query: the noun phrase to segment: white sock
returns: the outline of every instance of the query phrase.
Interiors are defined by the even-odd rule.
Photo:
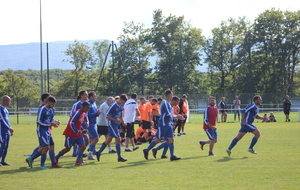
[[[110,147],[108,147],[110,152],[111,150],[112,152],[112,148]]]

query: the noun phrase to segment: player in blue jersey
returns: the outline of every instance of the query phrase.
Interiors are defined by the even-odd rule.
[[[161,109],[161,115],[159,120],[158,127],[156,134],[156,139],[151,142],[147,149],[144,149],[143,151],[145,159],[149,160],[148,159],[148,154],[149,152],[155,145],[163,140],[167,140],[166,144],[162,144],[156,149],[154,149],[153,155],[156,159],[156,150],[161,148],[165,148],[166,146],[167,145],[170,150],[170,160],[172,161],[182,159],[180,158],[175,156],[174,153],[174,136],[172,124],[173,122],[173,118],[177,118],[183,120],[184,120],[184,118],[181,114],[174,115],[174,111],[170,103],[173,98],[173,92],[170,90],[166,90],[165,93],[166,100],[162,102]],[[174,98],[177,99],[177,105],[179,100],[179,98],[178,97]]]
[[[50,145],[51,134],[50,131],[50,126],[57,127],[58,127],[60,123],[58,120],[54,120],[54,109],[53,109],[56,103],[56,99],[54,97],[50,96],[51,97],[48,97],[46,105],[39,108],[38,112],[37,121],[37,133],[39,141],[39,150],[25,160],[32,169],[32,164],[34,160],[35,159],[40,156],[41,156],[41,161],[40,168],[43,169],[48,169],[45,165],[45,163],[47,155]]]
[[[232,148],[236,145],[238,141],[242,139],[245,134],[249,132],[254,134],[254,137],[253,137],[250,145],[248,150],[250,153],[257,154],[257,152],[253,150],[254,145],[257,143],[258,139],[260,136],[260,132],[257,128],[257,127],[252,124],[255,118],[258,119],[264,120],[267,119],[258,115],[258,106],[262,104],[262,100],[261,96],[257,95],[253,97],[253,103],[249,105],[241,111],[242,115],[241,129],[240,129],[238,134],[232,141],[230,145],[226,150],[226,151],[230,157]]]
[[[10,136],[12,136],[14,131],[10,125],[9,114],[8,110],[5,108],[10,105],[11,101],[11,98],[8,96],[6,95],[2,97],[2,103],[0,106],[0,145],[1,143],[0,151],[0,155],[1,161],[0,166],[8,166],[11,164],[6,163],[5,160],[7,154],[10,138]]]
[[[121,157],[121,146],[120,133],[118,129],[118,125],[122,123],[123,126],[126,126],[126,122],[125,124],[122,117],[122,110],[126,101],[127,101],[127,95],[123,94],[121,94],[119,99],[112,103],[106,113],[106,116],[108,120],[108,133],[106,141],[104,142],[98,152],[96,152],[96,156],[98,161],[100,161],[100,158],[101,154],[106,147],[112,140],[114,138],[115,138],[116,144],[116,148],[118,156],[118,161],[121,162],[125,162],[128,160]]]
[[[70,117],[72,116],[74,112],[82,107],[83,102],[86,102],[88,99],[88,95],[87,91],[83,90],[81,91],[80,91],[77,98],[77,102],[73,104],[72,108],[70,112]],[[79,148],[79,146],[75,144],[73,147],[73,155],[71,156],[76,157],[77,157],[78,152]],[[88,142],[88,137],[86,133],[84,136],[85,140],[85,143],[87,146]],[[85,129],[86,122],[83,122],[83,126]],[[85,157],[86,157],[86,155],[82,156]]]
[[[95,160],[95,158],[93,156],[94,150],[95,152],[95,147],[97,143],[99,140],[99,135],[97,129],[97,118],[102,112],[98,109],[97,108],[96,104],[97,96],[95,92],[89,92],[88,96],[89,100],[88,101],[90,104],[90,108],[88,112],[89,127],[88,128],[90,140],[89,150],[88,157],[89,160]]]

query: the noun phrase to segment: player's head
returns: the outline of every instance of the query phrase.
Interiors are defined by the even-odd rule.
[[[165,96],[167,101],[171,101],[173,96],[173,92],[170,90],[166,90],[165,92]]]
[[[187,98],[187,95],[185,94],[183,94],[182,99],[184,102]]]
[[[137,100],[137,94],[136,93],[132,93],[130,97],[131,97],[131,99]]]
[[[154,97],[155,96],[150,95],[148,98],[149,102],[151,102]]]
[[[157,99],[155,98],[153,98],[151,102],[151,105],[155,105],[157,103]]]
[[[140,101],[141,104],[145,104],[146,102],[145,98],[143,96],[142,98],[141,96]]]
[[[119,105],[124,105],[127,100],[128,99],[126,94],[122,94],[121,93],[120,98],[121,99],[117,100]]]
[[[253,97],[253,102],[258,106],[262,104],[262,99],[260,95],[257,95]]]
[[[5,106],[9,106],[11,102],[11,98],[7,95],[4,95],[2,98],[2,106],[7,107]]]
[[[86,90],[83,90],[79,92],[78,96],[80,96],[80,100],[83,101],[89,100],[88,99],[88,94]]]
[[[175,106],[178,105],[179,99],[179,97],[175,96],[173,96],[171,100],[171,106]]]
[[[45,105],[47,101],[47,100],[50,95],[49,93],[43,93],[41,96],[41,100]]]
[[[115,101],[116,101],[120,99],[120,96],[116,96],[114,97]]]
[[[287,100],[289,100],[289,95],[286,95],[285,98]]]
[[[82,112],[88,112],[90,108],[90,106],[89,102],[83,102],[81,109]]]
[[[214,105],[215,107],[216,102],[216,98],[214,96],[210,96],[209,99],[209,105],[213,107]]]
[[[51,108],[53,108],[55,105],[57,101],[53,96],[50,96],[47,98],[46,107]]]
[[[97,96],[95,92],[89,92],[88,95],[88,99],[92,101],[93,102],[95,102],[97,100]]]
[[[159,106],[162,102],[162,98],[158,98],[157,100],[157,104],[159,104]]]
[[[114,97],[108,97],[106,101],[106,102],[108,105],[109,106],[115,101]]]
[[[272,112],[270,112],[270,116],[273,116],[275,114]]]

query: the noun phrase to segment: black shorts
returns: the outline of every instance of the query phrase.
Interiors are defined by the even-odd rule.
[[[103,126],[97,125],[97,129],[99,136],[102,135],[107,135],[108,133],[108,126]]]
[[[123,126],[121,122],[118,126],[118,128],[120,132],[121,133],[125,133],[126,131],[126,126]]]
[[[158,123],[160,116],[153,116],[154,128],[157,129],[158,127]]]
[[[290,110],[284,110],[284,114],[287,115],[291,114],[290,113]]]
[[[182,116],[186,119],[184,120],[182,120],[178,119],[177,122],[176,126],[181,126],[183,122],[183,124],[185,124],[187,119],[187,116]]]
[[[135,137],[134,128],[134,123],[127,123],[126,128],[127,133],[126,131],[126,136],[127,138],[131,138]]]
[[[151,123],[148,121],[144,121],[143,119],[142,123],[143,129],[151,129]]]
[[[54,146],[54,142],[51,134],[50,138],[50,142],[49,145],[52,146]]]

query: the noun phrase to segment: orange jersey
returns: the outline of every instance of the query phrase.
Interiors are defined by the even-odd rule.
[[[179,113],[179,109],[180,109],[178,105],[172,107],[174,111],[174,115],[177,115]]]
[[[152,105],[152,109],[154,111],[152,112],[154,116],[159,116],[160,115],[159,112],[160,114],[160,109],[158,104],[154,104],[156,105]]]
[[[187,104],[184,102],[183,101],[182,110],[184,113],[181,114],[184,116],[186,116],[188,111]]]
[[[138,107],[139,112],[140,110],[140,119],[138,120],[142,121],[142,120],[146,121],[150,121],[149,115],[148,114],[152,112],[152,105],[151,107],[150,103],[148,104],[140,104]]]
[[[139,127],[136,132],[136,134],[135,138],[137,139],[141,136],[139,135],[145,130],[141,127]]]

